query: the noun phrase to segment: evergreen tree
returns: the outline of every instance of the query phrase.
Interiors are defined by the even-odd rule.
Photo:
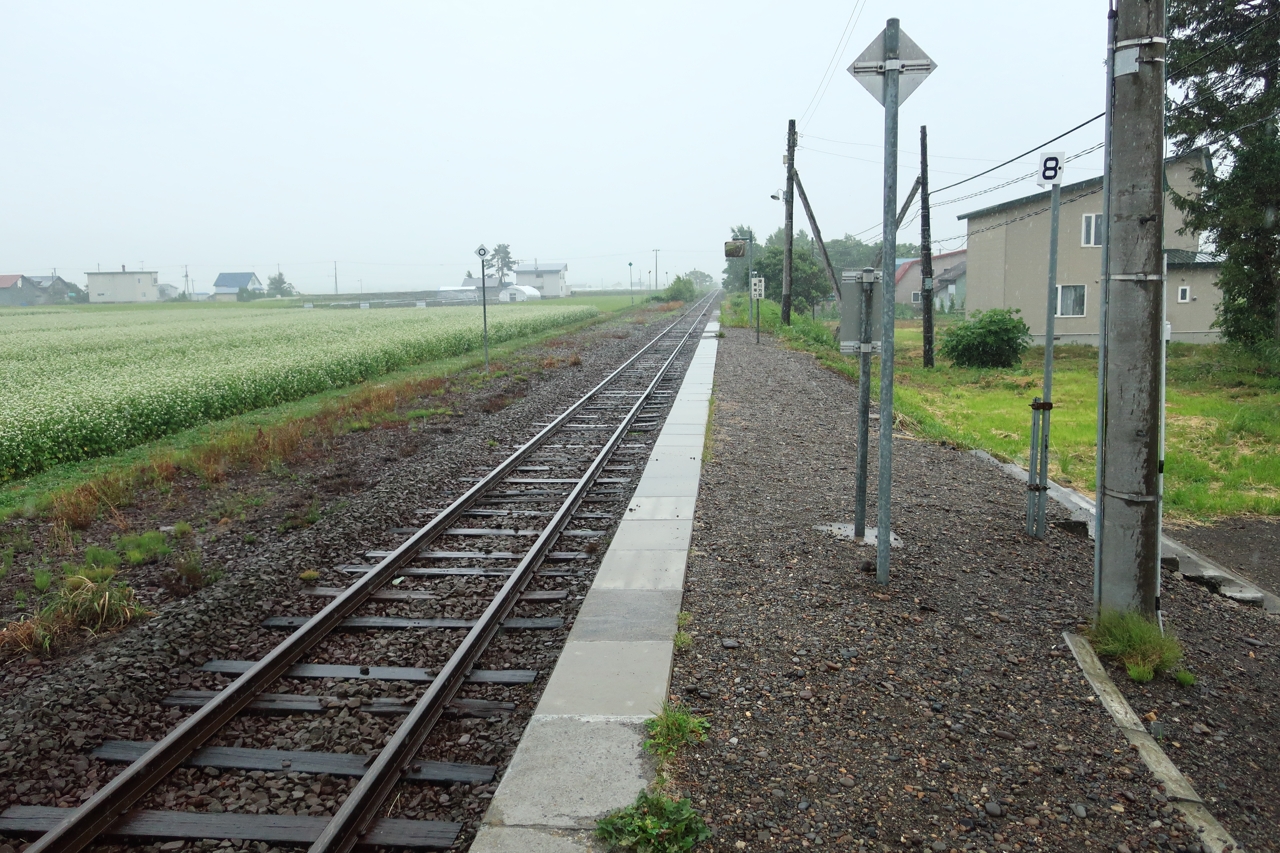
[[[1187,230],[1204,232],[1216,250],[1225,257],[1219,282],[1222,293],[1216,324],[1228,340],[1252,344],[1280,340],[1280,200],[1280,142],[1276,139],[1280,107],[1280,0],[1169,0],[1169,63],[1170,75],[1169,134],[1179,154],[1206,148],[1206,165],[1194,175],[1203,191],[1197,196],[1174,196],[1174,204],[1185,214]]]

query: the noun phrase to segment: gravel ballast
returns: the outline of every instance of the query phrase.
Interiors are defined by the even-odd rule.
[[[704,465],[684,600],[694,647],[676,658],[671,691],[710,720],[709,740],[686,751],[673,770],[675,785],[687,793],[715,831],[707,850],[798,850],[812,848],[895,850],[1200,850],[1196,834],[1181,818],[1086,683],[1060,635],[1086,627],[1092,603],[1092,542],[1052,526],[1043,543],[1024,536],[1025,487],[969,453],[904,437],[894,440],[894,531],[904,543],[893,551],[891,584],[875,584],[873,550],[813,529],[816,524],[853,521],[856,385],[821,369],[812,358],[740,329],[729,329],[718,351],[711,450]],[[1274,741],[1275,670],[1263,657],[1274,649],[1274,622],[1183,582],[1166,586],[1167,609],[1190,647],[1188,665],[1204,679],[1190,690],[1159,678],[1149,689],[1158,699],[1122,684],[1140,716],[1156,706],[1161,720],[1173,698],[1232,721],[1221,760],[1187,761],[1184,769],[1216,815],[1248,850],[1273,850],[1278,777],[1273,747],[1248,740],[1247,732]],[[1253,635],[1267,647],[1239,643],[1230,653],[1256,652],[1239,676],[1216,675],[1226,662],[1203,635],[1210,630],[1220,636]],[[1209,796],[1222,785],[1244,803],[1243,782],[1223,768],[1247,775],[1251,810]],[[873,423],[869,519],[875,522],[876,452]],[[1179,764],[1201,743],[1169,751]],[[1051,504],[1050,520],[1067,521],[1067,511]]]

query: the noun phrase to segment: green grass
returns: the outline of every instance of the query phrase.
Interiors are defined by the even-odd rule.
[[[1169,348],[1166,419],[1165,518],[1184,521],[1245,514],[1280,515],[1280,372],[1280,365],[1223,344],[1173,344]],[[1044,347],[1029,349],[1018,367],[1007,369],[959,369],[939,358],[933,370],[922,365],[923,340],[920,320],[899,320],[895,332],[895,415],[899,426],[923,438],[986,450],[999,458],[1027,465],[1031,400],[1042,393]],[[1095,480],[1097,351],[1093,346],[1060,344],[1056,346],[1049,476],[1091,496]],[[777,306],[766,301],[762,329],[776,332],[790,346],[812,352],[824,366],[857,382],[857,358],[839,355],[829,333],[836,323],[797,318],[792,329],[779,328]],[[745,299],[736,294],[721,310],[724,325],[746,326]],[[873,364],[872,396],[879,396],[879,359]],[[939,333],[945,330],[948,317],[939,318]]]
[[[1187,687],[1195,686],[1196,680],[1196,676],[1187,670],[1183,669],[1173,673],[1175,679],[1180,686]]]
[[[634,849],[639,853],[683,853],[711,836],[710,830],[687,798],[675,799],[661,793],[642,791],[633,804],[610,814],[597,822],[596,835],[611,846]]]
[[[645,726],[649,735],[644,744],[644,748],[663,762],[673,757],[682,746],[689,744],[704,741],[709,724],[707,720],[692,714],[679,703],[666,702],[656,716],[645,721]]]
[[[137,535],[122,536],[118,543],[118,549],[123,555],[125,561],[132,565],[142,565],[172,553],[164,534],[158,531],[150,531]]]
[[[689,633],[683,630],[677,630],[673,636],[673,647],[676,652],[681,653],[689,650],[693,645],[693,638]]]
[[[45,593],[49,588],[52,582],[53,575],[51,571],[46,569],[37,569],[33,571],[33,584],[38,593]]]
[[[1182,649],[1172,629],[1167,626],[1162,634],[1159,625],[1135,612],[1108,611],[1103,613],[1090,633],[1090,638],[1098,656],[1114,658],[1125,667],[1131,679],[1139,683],[1149,682],[1154,676],[1171,668],[1183,658]]]

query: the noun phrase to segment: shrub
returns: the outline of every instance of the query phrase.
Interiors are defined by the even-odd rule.
[[[711,832],[687,798],[676,800],[661,794],[642,791],[632,805],[612,813],[597,823],[596,835],[610,845],[631,848],[644,853],[682,853],[691,849],[699,842],[710,838]]]
[[[1006,368],[1016,366],[1031,342],[1028,325],[1018,316],[1020,309],[993,309],[982,312],[975,312],[971,318],[953,325],[945,332],[939,352],[959,367]]]
[[[1102,614],[1092,632],[1090,637],[1099,656],[1116,658],[1126,669],[1131,679],[1139,683],[1148,682],[1157,674],[1171,668],[1182,659],[1182,649],[1172,630],[1162,632],[1159,625],[1136,612],[1109,611]]]

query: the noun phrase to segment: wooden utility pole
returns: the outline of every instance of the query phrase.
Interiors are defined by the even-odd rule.
[[[794,197],[794,158],[797,138],[796,123],[793,118],[788,124],[786,160],[786,185],[784,198],[785,212],[784,235],[784,256],[781,313],[781,320],[784,325],[790,325],[792,294],[793,225]]]
[[[1163,181],[1165,78],[1165,0],[1117,0],[1109,78],[1109,149],[1105,223],[1106,263],[1102,284],[1101,392],[1098,497],[1096,606],[1099,611],[1136,611],[1155,619],[1159,610],[1161,430],[1163,308],[1164,304],[1163,257],[1164,204]]]
[[[843,299],[839,279],[836,275],[827,250],[821,236],[821,232],[797,171],[792,167],[792,177],[804,208],[812,230],[815,243],[820,251],[824,266],[832,283],[833,291],[839,299]]]
[[[923,365],[927,368],[934,368],[933,276],[928,180],[927,127],[921,125],[921,191],[921,270],[922,274],[921,293],[923,325]]]

